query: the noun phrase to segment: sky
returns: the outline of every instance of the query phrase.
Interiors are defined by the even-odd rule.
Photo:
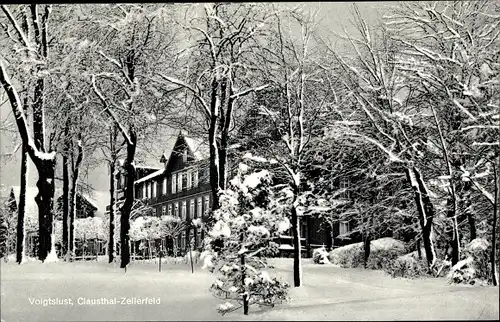
[[[0,131],[0,189],[3,190],[8,187],[20,184],[20,164],[21,156],[20,149],[15,153],[11,155],[5,154],[11,154],[19,143],[20,139],[17,133],[17,129],[14,124],[13,131]],[[331,37],[332,32],[343,33],[343,24],[349,32],[350,19],[352,10],[352,2],[315,2],[308,5],[315,7],[318,6],[320,10],[319,15],[321,19],[318,30],[321,36],[326,37]],[[81,181],[92,186],[96,190],[102,191],[109,190],[109,186],[108,167],[104,161],[98,164],[95,168],[89,170],[88,175],[84,174]],[[152,165],[161,166],[159,162],[161,153],[169,148],[174,143],[176,131],[167,129],[155,147],[155,151],[148,154],[148,163]],[[366,2],[357,2],[358,7],[365,18],[368,22],[372,22],[383,14],[384,10],[383,8],[388,2],[368,1]],[[0,90],[0,124],[14,121],[9,103],[2,104],[6,99],[6,94]],[[37,177],[36,170],[33,164],[29,160],[28,173],[28,186],[35,186]],[[56,180],[56,185],[62,185],[61,181]],[[156,151],[158,155],[155,157]],[[296,5],[296,3],[290,5]]]

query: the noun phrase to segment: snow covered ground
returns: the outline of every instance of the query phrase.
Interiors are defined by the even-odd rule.
[[[43,265],[36,262],[31,262],[18,266],[14,263],[1,263],[1,317],[5,322],[22,321],[74,321],[173,320],[373,320],[466,319],[499,319],[499,288],[452,285],[447,285],[444,279],[423,279],[415,280],[393,279],[378,271],[339,268],[328,265],[315,265],[309,260],[304,260],[304,287],[291,290],[292,301],[278,306],[273,309],[250,307],[250,316],[244,316],[240,310],[221,317],[214,308],[221,302],[212,296],[208,289],[215,277],[195,266],[195,273],[191,274],[190,266],[186,264],[164,264],[160,273],[157,263],[133,262],[126,274],[117,266],[103,262],[71,263],[60,262]],[[292,263],[290,259],[272,260],[276,267],[275,271],[288,281],[292,283]],[[101,298],[116,299],[117,304],[85,305],[80,302],[95,301]],[[58,301],[63,304],[42,306],[42,300]],[[146,297],[151,298],[152,304],[136,303]],[[124,297],[130,304],[120,304]],[[69,298],[74,303],[67,305]]]

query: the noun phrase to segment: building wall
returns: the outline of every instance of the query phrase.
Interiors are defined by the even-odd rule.
[[[165,172],[149,180],[135,184],[135,195],[137,199],[145,200],[155,211],[156,216],[168,215],[177,216],[189,221],[194,218],[203,217],[211,208],[212,199],[209,178],[208,160],[198,161],[190,153],[182,139],[181,137],[176,143],[168,161],[164,163]],[[323,225],[321,219],[308,217],[303,217],[301,224],[301,237],[305,238],[302,243],[307,255],[311,255],[311,249],[324,245],[339,246],[349,243],[350,239],[341,239],[337,237],[340,232],[340,223],[335,223],[331,231]],[[186,250],[190,236],[195,236],[192,246],[196,248],[201,245],[201,240],[205,237],[195,229],[191,231],[186,231],[173,241],[176,248],[181,250],[181,254]],[[188,172],[198,172],[198,185],[194,187],[192,181],[190,189],[186,187],[187,180],[183,182],[182,189],[178,189],[178,180],[175,176]],[[174,177],[176,182],[176,192],[172,192],[172,181]],[[159,170],[143,172],[143,177]],[[291,238],[284,237],[282,242],[289,243]],[[183,216],[183,206],[185,202],[185,216]],[[153,185],[156,185],[156,194],[154,194]],[[163,183],[166,178],[166,191]],[[201,197],[201,210],[198,204]],[[191,202],[195,204],[191,208]]]

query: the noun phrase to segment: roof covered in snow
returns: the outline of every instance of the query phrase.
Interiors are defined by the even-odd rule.
[[[165,169],[161,169],[159,170],[154,172],[140,179],[135,181],[134,184],[137,184],[142,182],[147,181],[164,173]]]
[[[101,191],[95,190],[88,194],[84,194],[85,198],[93,205],[97,208],[95,215],[96,217],[100,217],[104,218],[104,215],[106,211],[106,207],[109,203],[110,199],[110,196],[109,191]]]
[[[193,155],[197,161],[203,160],[208,158],[209,156],[209,147],[204,140],[197,138],[189,137],[185,135],[184,134],[184,139],[189,149],[193,154]]]

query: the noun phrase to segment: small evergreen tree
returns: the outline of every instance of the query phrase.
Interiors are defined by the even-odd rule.
[[[220,194],[220,208],[214,212],[215,223],[205,240],[205,247],[202,257],[205,262],[204,267],[221,275],[213,284],[210,289],[216,297],[230,301],[218,306],[218,311],[223,314],[230,312],[243,307],[245,316],[248,314],[249,306],[253,304],[272,306],[276,303],[287,299],[288,284],[270,276],[266,268],[269,268],[266,261],[266,257],[278,253],[278,246],[273,240],[281,233],[289,229],[290,225],[283,207],[277,205],[279,199],[275,197],[269,172],[265,170],[245,175],[248,169],[247,165],[241,164],[237,175],[230,183],[229,188]],[[241,305],[235,306],[232,302],[236,302]]]
[[[3,257],[8,255],[7,247],[8,233],[8,225],[6,215],[7,217],[7,212],[2,206],[0,209],[0,258],[4,258]]]

